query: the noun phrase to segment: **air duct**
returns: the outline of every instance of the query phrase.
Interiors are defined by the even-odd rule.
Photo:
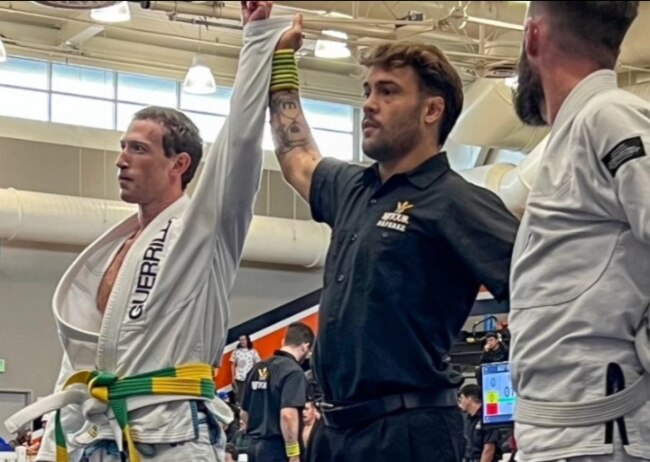
[[[14,240],[86,246],[115,224],[135,212],[136,208],[119,201],[111,201],[6,189],[0,189],[0,240]],[[271,217],[255,216],[245,243],[243,259],[253,262],[290,265],[306,267],[323,267],[330,237],[329,227],[311,221],[286,219]]]
[[[626,65],[630,65],[638,67],[645,67],[650,66],[650,48],[648,45],[648,27],[650,27],[650,3],[641,1],[639,4],[639,14],[630,27],[621,46],[620,62]]]
[[[525,151],[535,142],[534,148],[517,166],[510,164],[491,164],[465,170],[459,170],[459,174],[472,183],[491,190],[503,200],[507,208],[519,217],[523,214],[528,194],[533,185],[549,137],[547,133],[539,143],[537,139],[549,130],[532,129],[522,125],[511,108],[504,104],[500,107],[495,107],[494,103],[504,96],[498,92],[504,88],[505,84],[491,84],[483,79],[470,104],[467,114],[462,115],[449,138],[472,145],[507,147]],[[650,101],[650,81],[623,88],[645,100]],[[528,137],[524,136],[528,132]]]
[[[457,171],[467,181],[490,190],[499,196],[510,211],[518,217],[522,216],[525,208],[527,197],[536,176],[542,156],[548,141],[548,135],[517,165],[503,163],[486,165],[470,169]]]
[[[464,109],[449,136],[457,143],[484,147],[507,149],[529,152],[535,147],[548,132],[547,128],[526,126],[518,118],[513,108],[512,95],[512,89],[501,79],[492,79],[485,78],[477,80],[466,92]]]

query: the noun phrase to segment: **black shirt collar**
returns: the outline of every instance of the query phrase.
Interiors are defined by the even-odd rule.
[[[409,182],[420,189],[426,189],[436,180],[450,169],[446,152],[442,151],[426,160],[417,167],[409,172],[400,175],[405,176]],[[374,163],[363,172],[364,179],[374,181],[380,180],[378,163]]]
[[[298,364],[300,364],[295,357],[291,354],[287,352],[281,350],[277,350],[273,352],[275,356],[283,356],[289,358],[290,358],[296,362]]]

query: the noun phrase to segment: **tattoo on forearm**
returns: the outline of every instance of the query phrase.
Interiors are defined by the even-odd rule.
[[[279,159],[294,149],[308,146],[311,142],[311,135],[309,127],[305,119],[300,103],[299,95],[296,90],[275,91],[271,96],[270,104],[271,124],[272,132],[276,148],[276,154]]]

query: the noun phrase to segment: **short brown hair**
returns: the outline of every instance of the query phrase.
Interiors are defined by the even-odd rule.
[[[360,58],[360,63],[365,67],[377,66],[388,70],[408,66],[412,68],[418,76],[421,90],[435,96],[441,96],[446,104],[439,134],[439,144],[443,145],[454,126],[460,114],[463,104],[463,91],[461,79],[455,69],[441,50],[434,45],[415,42],[385,42],[370,49]]]
[[[296,322],[289,325],[287,331],[285,335],[284,344],[288,346],[296,347],[301,346],[304,342],[312,346],[314,342],[315,338],[314,332],[309,326],[305,324],[300,322]]]
[[[614,69],[619,53],[622,42],[630,26],[638,14],[639,1],[532,1],[530,5],[530,14],[544,13],[549,16],[552,34],[557,46],[564,52],[574,56],[581,56],[596,60],[599,65],[605,68]]]
[[[183,191],[193,178],[197,170],[201,160],[203,152],[203,142],[198,129],[194,123],[183,113],[173,108],[154,106],[150,106],[140,110],[134,114],[133,120],[152,120],[162,125],[165,130],[163,137],[163,145],[166,157],[171,157],[182,152],[188,153],[191,159],[191,163],[181,178]]]

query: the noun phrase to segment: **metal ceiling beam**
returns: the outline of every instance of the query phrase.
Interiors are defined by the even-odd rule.
[[[69,22],[60,29],[57,46],[70,46],[77,47],[87,40],[99,34],[104,30],[104,26],[99,24],[89,24],[77,22]]]

